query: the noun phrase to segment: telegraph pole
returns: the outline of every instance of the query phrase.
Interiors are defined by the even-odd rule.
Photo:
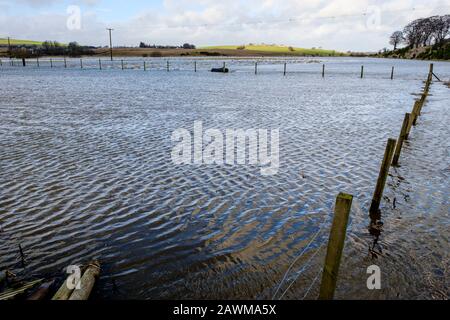
[[[113,60],[112,42],[112,38],[111,34],[112,30],[115,30],[111,28],[107,28],[107,29],[109,32],[110,48],[110,58],[112,62]]]
[[[10,59],[11,57],[11,50],[10,37],[8,37],[8,53]]]

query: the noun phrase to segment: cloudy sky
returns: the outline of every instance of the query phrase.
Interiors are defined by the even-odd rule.
[[[113,35],[114,45],[138,45],[140,41],[159,44],[180,44],[187,42],[200,46],[207,45],[261,43],[272,43],[310,48],[320,47],[345,51],[376,51],[388,46],[388,37],[394,31],[401,28],[413,19],[432,15],[450,13],[450,5],[448,0],[253,0],[132,0],[125,1],[111,0],[0,0],[0,38],[10,37],[19,39],[73,41],[88,45],[108,45],[107,27],[114,28]]]

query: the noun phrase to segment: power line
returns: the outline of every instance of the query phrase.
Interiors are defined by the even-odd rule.
[[[247,25],[268,24],[287,23],[307,21],[326,20],[334,20],[342,18],[362,17],[366,17],[374,13],[368,12],[360,12],[362,13],[350,14],[332,15],[328,16],[304,17],[300,17],[282,18],[266,20],[251,20],[236,22],[232,22],[228,23],[224,22],[212,23],[192,24],[170,25],[165,24],[149,25],[148,28],[163,28],[167,29],[188,28],[214,27],[221,26],[227,27],[228,26],[240,26]],[[384,10],[380,11],[380,13],[404,13],[408,12],[429,11],[431,8],[416,8],[414,7],[410,9]],[[450,8],[450,5],[446,6],[440,6],[433,9]]]

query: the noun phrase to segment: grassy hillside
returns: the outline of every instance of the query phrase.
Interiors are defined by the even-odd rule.
[[[40,45],[43,43],[39,41],[28,40],[10,39],[11,46],[12,45]],[[0,45],[8,45],[8,39],[4,38],[0,38]]]
[[[286,55],[315,55],[320,56],[341,55],[345,54],[338,52],[334,50],[329,50],[312,48],[312,49],[294,47],[271,45],[247,45],[243,46],[231,45],[225,45],[223,46],[209,46],[200,48],[200,49],[217,50],[231,50],[248,51],[263,52],[279,54]]]
[[[396,58],[409,59],[432,60],[450,60],[450,38],[439,45],[428,46],[416,48],[412,48],[406,47],[398,49],[394,51],[387,51],[376,55],[385,58]]]

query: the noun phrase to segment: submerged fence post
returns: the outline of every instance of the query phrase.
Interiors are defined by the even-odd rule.
[[[409,123],[410,119],[410,115],[409,113],[405,113],[404,121],[403,122],[398,140],[396,146],[393,158],[392,165],[397,167],[399,159],[403,143],[407,136],[407,130]]]
[[[169,71],[169,62],[167,59],[167,66],[166,67],[168,73]]]
[[[36,61],[36,62],[38,69],[40,67],[39,63],[39,59],[37,56]]]
[[[379,220],[380,218],[379,208],[385,184],[387,178],[395,147],[396,143],[396,139],[389,138],[386,147],[377,182],[369,211],[369,214],[372,221]]]
[[[121,63],[121,69],[124,70],[124,63],[122,58]]]
[[[286,63],[284,63],[284,70],[283,74],[285,77],[286,73]]]
[[[99,69],[102,70],[101,58],[100,60],[99,58]]]
[[[198,62],[194,61],[194,72],[197,72],[197,63]]]
[[[391,78],[390,76],[391,80],[393,80],[394,72],[394,66],[392,66],[391,73]]]
[[[26,62],[25,58],[22,58],[22,64],[24,68],[26,66]]]
[[[80,69],[83,69],[83,63],[81,57],[80,60]]]
[[[339,193],[336,199],[333,222],[332,223],[327,250],[320,289],[319,299],[323,300],[328,299],[333,299],[336,286],[340,263],[345,240],[348,221],[353,196],[345,193]]]
[[[361,69],[361,73],[360,77],[363,78],[364,74],[364,67],[362,64]]]
[[[324,78],[325,74],[325,64],[323,64],[322,67],[322,78]]]
[[[51,68],[53,67],[53,63],[51,58],[50,60],[50,64]]]
[[[257,62],[255,62],[255,76],[257,73]]]
[[[67,68],[67,64],[66,57],[64,57],[64,68]]]
[[[143,62],[144,71],[146,71],[146,61]]]

